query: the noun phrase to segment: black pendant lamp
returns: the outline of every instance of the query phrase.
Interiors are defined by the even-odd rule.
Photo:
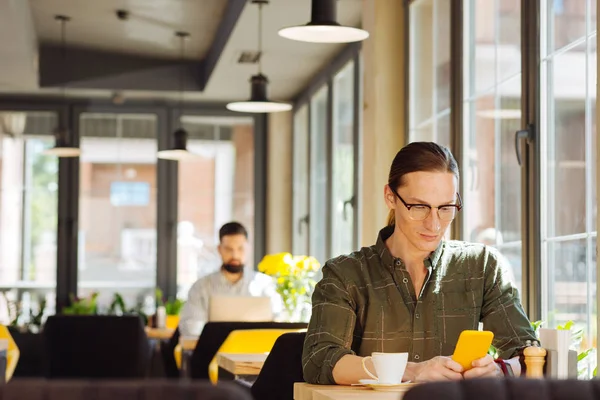
[[[158,151],[157,156],[158,158],[168,160],[181,161],[186,159],[195,158],[196,156],[187,150],[187,138],[188,134],[186,130],[180,127],[173,134],[173,145],[171,149]],[[176,36],[180,39],[180,44],[182,65],[184,65],[185,45],[185,40],[189,38],[189,33],[185,32],[176,32]],[[179,106],[180,110],[180,124],[183,107],[183,67],[180,72],[179,82],[180,90]]]
[[[55,147],[46,150],[41,154],[63,157],[78,157],[82,154],[80,148],[70,145],[69,140],[69,133],[64,124],[63,118],[59,118],[59,126],[54,130],[55,143]],[[54,17],[61,25],[61,49],[63,69],[66,67],[66,23],[70,21],[70,17],[62,15],[58,15]],[[64,85],[61,85],[61,91],[63,102],[66,102],[65,90]]]
[[[258,51],[259,55],[258,64],[258,74],[251,77],[251,98],[247,101],[234,102],[226,104],[226,108],[232,111],[254,113],[266,113],[288,111],[292,109],[291,104],[279,102],[275,102],[268,99],[267,90],[268,80],[266,76],[262,74],[262,6],[269,3],[267,0],[253,0],[253,4],[258,4],[259,8],[258,29]]]
[[[361,41],[369,37],[369,33],[362,29],[347,26],[343,26],[337,22],[337,0],[312,0],[311,5],[311,20],[305,25],[283,28],[278,32],[280,36],[289,39],[298,41],[318,43],[347,43]]]

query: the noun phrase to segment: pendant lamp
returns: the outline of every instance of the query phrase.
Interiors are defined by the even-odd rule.
[[[174,145],[171,149],[158,151],[157,157],[161,159],[179,161],[192,158],[196,158],[196,156],[187,150],[187,139],[188,133],[183,127],[179,127],[173,134]],[[180,51],[181,49],[180,57],[183,65],[184,65],[185,47],[185,41],[191,36],[186,32],[176,32],[176,36],[180,39]],[[183,107],[183,67],[180,72],[179,83],[179,90],[180,94],[179,101],[180,115],[182,115]]]
[[[311,21],[304,25],[283,28],[278,32],[280,36],[289,39],[298,41],[318,43],[347,43],[361,41],[369,37],[369,33],[362,29],[342,25],[337,22],[336,17],[337,13],[336,8],[337,4],[337,0],[312,0],[311,7]]]
[[[82,154],[80,148],[70,145],[69,140],[69,134],[68,130],[64,125],[62,118],[59,118],[59,126],[54,130],[55,146],[42,152],[42,154],[60,157],[78,157]],[[70,21],[70,17],[62,15],[56,15],[55,20],[59,22],[61,26],[61,49],[63,69],[66,67],[66,23]],[[63,102],[66,102],[66,98],[64,84],[61,87],[61,91]]]
[[[259,55],[258,64],[258,74],[251,77],[251,95],[249,100],[245,101],[233,102],[226,105],[227,109],[238,112],[261,113],[266,113],[288,111],[292,109],[292,105],[287,103],[275,102],[268,99],[267,90],[268,80],[266,76],[262,74],[262,6],[269,3],[267,0],[253,0],[253,4],[258,4],[259,9],[258,28],[258,51]]]

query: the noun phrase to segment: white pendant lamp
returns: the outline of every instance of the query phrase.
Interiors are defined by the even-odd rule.
[[[259,69],[258,74],[251,77],[251,95],[249,100],[229,103],[225,106],[228,110],[239,112],[258,113],[266,113],[288,111],[292,109],[292,105],[287,103],[275,102],[268,99],[267,90],[268,80],[266,76],[262,74],[262,6],[269,3],[267,0],[253,0],[253,4],[258,4],[259,8],[258,29],[258,50],[259,56],[258,63]]]
[[[342,25],[338,23],[336,18],[337,12],[336,8],[337,4],[337,0],[312,0],[311,16],[311,20],[305,25],[289,27],[279,30],[279,35],[285,38],[298,41],[317,43],[346,43],[362,41],[369,37],[369,33],[362,29]]]
[[[78,157],[82,154],[80,148],[70,145],[69,140],[69,133],[63,124],[62,118],[59,118],[59,126],[54,130],[55,142],[55,146],[42,152],[41,154],[67,158]],[[63,70],[66,66],[66,23],[70,21],[70,17],[62,15],[56,15],[54,19],[61,24],[61,47]],[[65,96],[64,83],[61,87],[63,101],[66,101]]]
[[[160,159],[177,161],[181,161],[189,159],[197,158],[197,156],[187,150],[187,139],[188,133],[182,126],[173,133],[174,144],[172,148],[170,149],[158,151],[157,156]],[[180,40],[181,57],[182,65],[184,65],[185,47],[185,41],[191,36],[186,32],[176,32],[176,35]],[[180,72],[179,82],[180,90],[179,106],[180,110],[180,117],[183,110],[183,68]],[[181,116],[180,118],[180,124],[181,122]]]

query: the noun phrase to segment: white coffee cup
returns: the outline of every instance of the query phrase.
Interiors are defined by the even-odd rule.
[[[401,383],[406,367],[408,359],[408,353],[391,353],[373,352],[371,356],[364,357],[362,360],[362,366],[364,371],[372,378],[383,384],[397,384]],[[365,364],[368,359],[371,359],[374,365],[376,374],[375,375],[369,371]]]

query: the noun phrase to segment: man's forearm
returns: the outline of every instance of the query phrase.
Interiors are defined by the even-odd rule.
[[[361,379],[372,379],[362,368],[362,361],[363,357],[348,354],[344,356],[336,363],[332,372],[336,384],[341,385],[350,385],[356,383]],[[375,370],[373,364],[369,358],[365,364],[368,369],[371,373],[375,374]]]

